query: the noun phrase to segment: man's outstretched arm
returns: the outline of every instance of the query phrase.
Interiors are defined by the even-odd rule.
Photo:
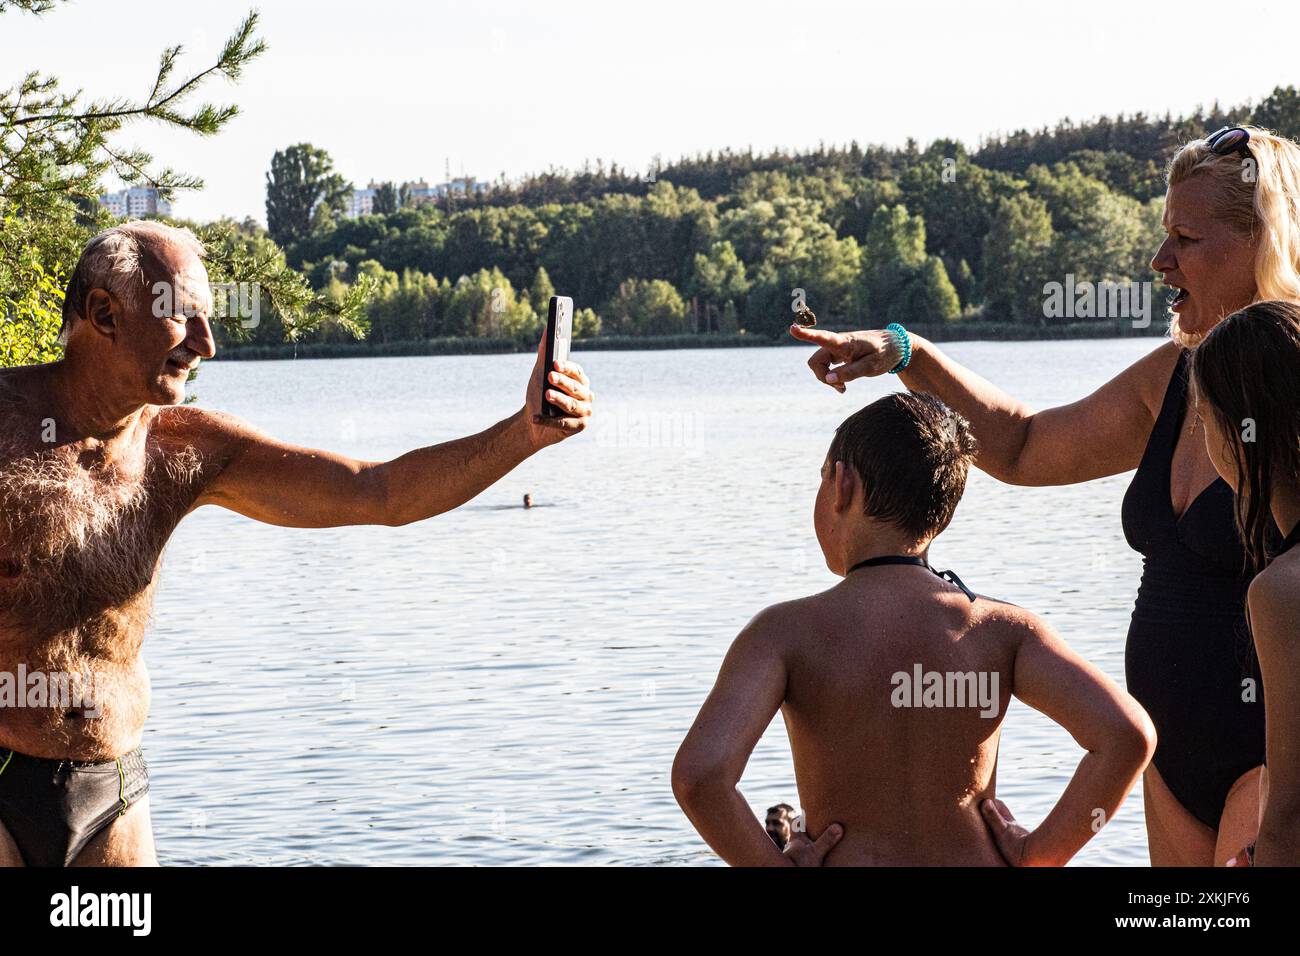
[[[818,865],[840,835],[839,828],[830,828],[813,844],[803,839],[784,854],[777,848],[737,787],[752,750],[782,703],[786,687],[786,669],[781,650],[779,616],[770,609],[759,614],[737,637],[725,658],[714,687],[678,751],[671,774],[674,793],[690,821],[713,850],[730,866]]]
[[[175,414],[193,416],[195,425],[220,467],[195,504],[216,504],[266,523],[288,527],[316,528],[363,524],[401,525],[450,511],[478,495],[538,450],[586,428],[594,397],[584,372],[577,363],[559,363],[549,376],[548,399],[566,411],[564,419],[542,419],[538,414],[541,392],[537,374],[543,360],[541,350],[530,378],[523,409],[478,434],[411,451],[389,462],[360,461],[340,454],[282,443],[232,416],[195,409],[174,409]]]

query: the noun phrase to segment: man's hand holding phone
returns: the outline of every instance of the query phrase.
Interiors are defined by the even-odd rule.
[[[523,415],[528,423],[530,438],[536,448],[554,444],[585,429],[591,417],[594,395],[585,372],[579,364],[567,358],[567,327],[560,330],[566,337],[565,346],[560,352],[563,357],[555,357],[555,306],[539,344],[537,358],[527,388]],[[550,416],[544,414],[544,403],[549,403],[557,414]],[[552,358],[547,369],[548,352]]]

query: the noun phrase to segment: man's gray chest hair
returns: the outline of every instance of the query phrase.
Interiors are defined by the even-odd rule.
[[[0,609],[22,618],[38,617],[55,628],[68,628],[113,611],[148,602],[162,550],[175,527],[197,495],[203,463],[192,447],[171,453],[157,447],[144,449],[134,469],[85,467],[70,448],[42,448],[18,454],[0,450],[0,557],[11,574],[0,585]]]

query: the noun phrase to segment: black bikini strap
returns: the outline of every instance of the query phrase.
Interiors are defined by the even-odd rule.
[[[961,580],[952,570],[939,571],[933,568],[923,559],[915,556],[895,555],[885,555],[864,560],[854,565],[847,573],[851,574],[860,568],[887,565],[912,565],[922,567],[944,580],[956,586],[964,592],[971,602],[976,601],[976,596]]]
[[[887,565],[912,565],[929,568],[929,566],[924,559],[915,556],[893,555],[884,555],[863,560],[849,569],[849,573],[864,567]]]

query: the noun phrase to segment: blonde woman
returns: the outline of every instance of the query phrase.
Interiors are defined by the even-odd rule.
[[[1153,865],[1222,865],[1253,838],[1258,825],[1259,782],[1264,756],[1264,703],[1242,608],[1250,578],[1234,519],[1233,493],[1208,456],[1187,388],[1188,354],[1225,316],[1258,300],[1300,300],[1300,146],[1257,127],[1232,127],[1184,145],[1170,162],[1163,224],[1167,234],[1151,265],[1177,293],[1171,305],[1171,341],[1153,351],[1091,394],[1071,404],[1036,412],[901,327],[843,334],[791,327],[791,335],[820,347],[808,363],[818,378],[841,392],[852,379],[897,371],[907,388],[934,394],[970,420],[981,450],[976,465],[1005,483],[1056,486],[1136,470],[1121,511],[1126,538],[1144,557],[1143,573],[1126,643],[1125,664],[1129,692],[1150,712],[1159,742],[1143,786],[1150,859]],[[1003,808],[991,803],[984,811],[995,834],[1017,825]]]

